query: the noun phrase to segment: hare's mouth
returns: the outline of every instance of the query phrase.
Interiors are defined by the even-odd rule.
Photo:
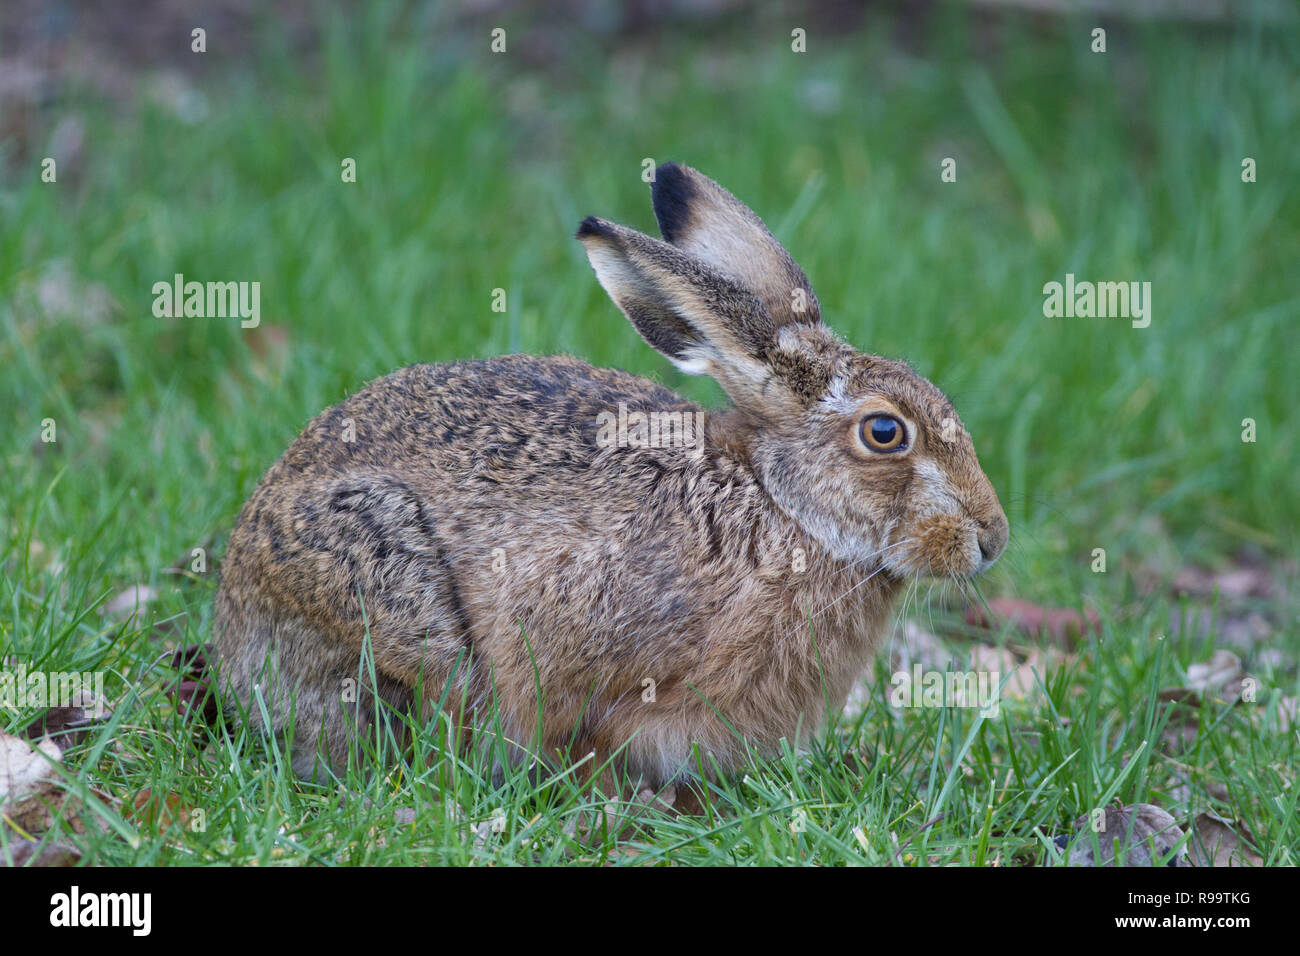
[[[934,578],[969,578],[984,572],[996,561],[997,553],[988,554],[981,545],[979,526],[970,519],[955,515],[936,515],[924,519],[913,534],[899,542],[894,552],[886,562],[908,577]]]

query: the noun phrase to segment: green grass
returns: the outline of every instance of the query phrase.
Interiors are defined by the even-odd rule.
[[[93,863],[300,862],[1053,863],[1051,837],[1108,799],[1208,809],[1211,783],[1228,787],[1216,809],[1249,825],[1269,863],[1297,863],[1296,739],[1260,707],[1207,700],[1198,738],[1171,751],[1158,743],[1168,707],[1154,700],[1219,638],[1167,640],[1170,599],[1137,587],[1139,569],[1167,577],[1187,562],[1218,564],[1248,546],[1294,581],[1300,496],[1295,329],[1300,310],[1299,38],[1295,27],[1112,27],[1107,55],[1088,52],[1088,24],[1005,20],[997,56],[980,56],[961,12],[940,12],[920,53],[900,53],[887,22],[858,35],[813,36],[808,55],[789,53],[788,26],[737,22],[634,41],[573,35],[564,59],[543,69],[527,56],[528,29],[510,24],[512,54],[491,56],[485,34],[377,8],[353,31],[327,25],[320,50],[304,58],[270,29],[253,56],[211,62],[192,79],[208,113],[196,124],[148,97],[108,103],[89,82],[46,108],[44,135],[70,111],[86,121],[85,155],[53,184],[39,183],[36,145],[0,142],[0,405],[9,411],[0,474],[0,652],[50,670],[105,669],[115,721],[67,755],[68,786],[102,809],[108,829],[70,837]],[[712,382],[681,377],[640,341],[595,282],[572,230],[590,212],[653,232],[642,159],[685,161],[716,177],[761,214],[809,273],[829,324],[862,349],[906,358],[953,396],[1012,522],[1012,547],[981,590],[1102,612],[1105,640],[1084,642],[1075,665],[1046,674],[1046,698],[1006,704],[995,722],[955,709],[890,710],[875,693],[865,711],[817,734],[813,746],[723,782],[706,818],[656,818],[652,829],[578,839],[573,824],[597,799],[565,777],[542,785],[436,749],[437,727],[421,735],[427,758],[390,775],[357,776],[344,790],[300,784],[262,740],[201,739],[158,691],[167,677],[151,665],[168,645],[210,641],[215,569],[237,511],[259,477],[314,413],[398,365],[518,351],[565,352],[660,379],[695,400],[722,402]],[[262,327],[243,331],[236,320],[153,318],[151,285],[179,272],[192,279],[261,281]],[[1119,319],[1044,319],[1042,285],[1065,276],[1152,282],[1154,315],[1146,330]],[[1298,609],[1282,598],[1260,604],[1282,662],[1245,659],[1268,693],[1297,693]],[[157,832],[118,807],[146,787],[206,811],[208,829]],[[160,593],[138,620],[122,626],[98,613],[104,599],[135,583]],[[952,631],[953,611],[921,590],[905,613]],[[168,573],[195,546],[209,550],[208,574]],[[468,828],[500,811],[507,829],[477,841]],[[1258,160],[1258,183],[1240,182],[1242,157]],[[357,159],[358,183],[340,182],[341,158]],[[939,182],[944,156],[958,159],[957,183]],[[5,711],[0,726],[12,732],[34,713]],[[1089,571],[1093,548],[1107,549],[1108,573]],[[417,808],[415,825],[393,825],[395,808]],[[1241,442],[1242,418],[1257,422],[1258,442]],[[45,418],[55,419],[58,442],[39,442]],[[491,311],[495,288],[506,289],[508,311]]]

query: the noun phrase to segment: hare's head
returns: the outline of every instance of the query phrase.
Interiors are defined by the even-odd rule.
[[[647,342],[685,372],[710,375],[720,383],[740,413],[737,443],[745,449],[754,472],[777,505],[838,558],[882,566],[896,576],[970,576],[987,569],[1004,549],[1009,527],[992,486],[980,468],[971,439],[944,393],[904,363],[860,353],[841,341],[821,322],[819,304],[804,273],[751,210],[713,181],[691,168],[669,163],[658,167],[652,189],[654,210],[665,242],[592,216],[577,231],[601,284]]]

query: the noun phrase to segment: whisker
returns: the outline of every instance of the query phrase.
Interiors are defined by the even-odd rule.
[[[794,629],[778,640],[776,647],[781,646],[790,636],[801,631],[803,627],[822,615],[881,573],[887,568],[882,564],[863,579],[831,602],[810,615]],[[867,560],[874,560],[893,550],[915,542],[917,538],[909,538],[889,546],[883,549],[875,554],[853,563],[857,564]],[[878,588],[868,593],[867,598],[880,589]]]

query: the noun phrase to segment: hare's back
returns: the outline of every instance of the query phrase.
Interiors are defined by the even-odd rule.
[[[597,441],[601,413],[618,414],[620,408],[694,411],[694,407],[663,387],[620,371],[595,368],[569,357],[511,356],[493,359],[407,367],[377,380],[315,418],[263,478],[241,512],[228,545],[217,612],[226,654],[232,652],[269,617],[290,611],[340,635],[354,635],[362,615],[357,593],[364,594],[371,633],[418,643],[434,632],[454,642],[470,628],[468,608],[488,601],[473,568],[486,568],[496,550],[527,547],[541,554],[545,538],[557,554],[579,543],[609,539],[625,516],[654,508],[654,498],[681,500],[658,455],[680,462],[694,461],[681,452],[610,447]]]
[[[453,481],[480,479],[488,481],[589,469],[601,450],[597,439],[601,423],[621,410],[695,412],[696,407],[661,385],[620,370],[597,368],[571,357],[516,355],[495,358],[408,366],[370,383],[357,393],[318,415],[287,451],[275,469],[287,478],[340,474],[353,471],[406,472]]]

